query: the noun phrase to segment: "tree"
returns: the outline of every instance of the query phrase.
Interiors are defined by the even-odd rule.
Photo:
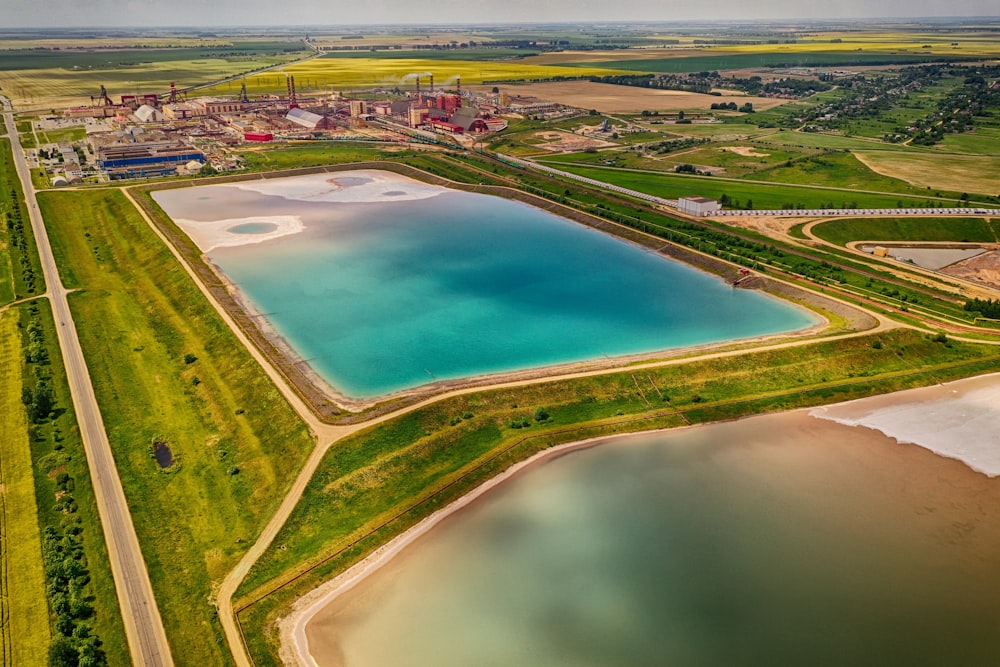
[[[497,94],[501,91],[500,90],[499,87],[495,86],[492,89],[492,93]]]
[[[79,654],[72,640],[64,636],[59,636],[49,645],[49,650],[48,663],[50,667],[78,667],[79,663]]]

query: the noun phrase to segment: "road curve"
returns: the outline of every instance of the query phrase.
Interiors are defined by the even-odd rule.
[[[52,308],[73,402],[87,458],[97,504],[108,549],[110,563],[133,663],[147,667],[171,667],[173,660],[110,446],[67,299],[67,291],[61,283],[56,263],[38,207],[29,169],[21,146],[9,100],[3,98],[4,116],[17,172],[23,188]]]

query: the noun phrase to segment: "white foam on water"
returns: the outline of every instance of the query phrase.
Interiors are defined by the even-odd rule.
[[[992,477],[1000,477],[1000,376],[992,376],[986,384],[981,378],[934,387],[903,392],[889,397],[874,397],[811,410],[810,415],[850,426],[862,426],[875,429],[898,441],[918,445],[943,456],[960,460],[972,469]],[[976,388],[966,389],[962,384],[976,381]]]
[[[221,247],[231,247],[261,243],[301,232],[306,228],[300,216],[286,215],[278,216],[258,216],[210,221],[198,221],[187,219],[176,219],[175,223],[190,236],[202,251],[206,253]],[[273,225],[274,229],[259,233],[240,233],[231,230],[249,224],[264,224]]]
[[[298,201],[340,203],[368,203],[427,199],[442,194],[445,190],[439,187],[427,185],[406,177],[377,170],[356,170],[347,172],[325,173],[274,179],[233,183],[233,187],[246,191]]]

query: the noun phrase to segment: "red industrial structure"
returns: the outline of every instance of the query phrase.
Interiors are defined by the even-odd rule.
[[[256,142],[268,142],[273,141],[274,137],[273,133],[265,132],[244,132],[244,140]]]

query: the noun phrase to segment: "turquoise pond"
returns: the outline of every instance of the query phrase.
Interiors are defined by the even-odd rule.
[[[328,383],[350,397],[369,398],[435,381],[774,334],[804,328],[819,321],[810,314],[763,294],[730,288],[724,281],[617,239],[519,202],[434,187],[384,172],[359,171],[155,192],[156,201],[191,235],[269,323]]]

